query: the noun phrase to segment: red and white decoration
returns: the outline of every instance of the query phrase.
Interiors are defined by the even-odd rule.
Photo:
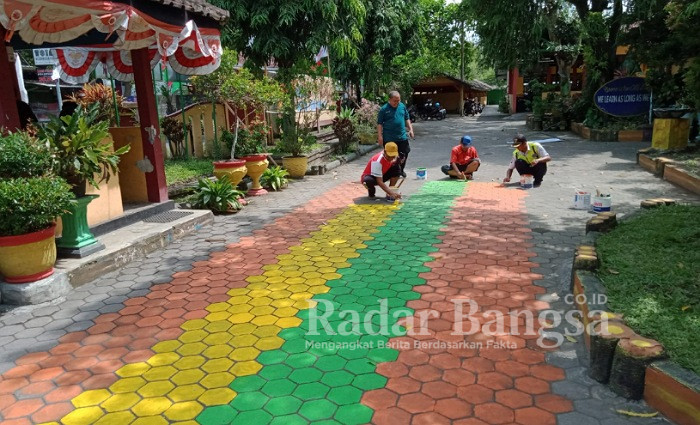
[[[160,60],[166,60],[179,73],[186,75],[206,74],[219,67],[222,50],[219,30],[212,28],[200,28],[191,20],[182,26],[169,24],[158,20],[129,5],[105,1],[87,0],[0,0],[0,22],[7,30],[7,42],[16,33],[27,43],[39,45],[45,42],[56,43],[66,43],[94,29],[105,34],[105,38],[116,32],[118,40],[107,48],[66,48],[58,51],[61,78],[70,83],[82,83],[99,62],[104,62],[114,78],[128,81],[133,79],[129,50],[150,48],[153,66]]]

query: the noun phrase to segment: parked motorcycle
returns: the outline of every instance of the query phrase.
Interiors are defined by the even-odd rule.
[[[440,103],[438,102],[433,103],[432,99],[428,99],[427,101],[419,111],[419,115],[423,120],[434,119],[441,120],[446,118],[447,113],[445,109],[441,107]]]
[[[475,116],[476,114],[480,114],[483,110],[483,105],[475,99],[467,99],[464,103],[463,107],[465,116]]]
[[[417,119],[418,115],[417,107],[413,104],[409,106],[407,110],[408,110],[410,120],[413,124]]]

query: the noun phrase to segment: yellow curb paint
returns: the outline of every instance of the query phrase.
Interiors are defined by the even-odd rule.
[[[106,389],[86,391],[72,399],[75,410],[63,417],[60,422],[64,425],[102,423],[168,423],[193,420],[206,406],[228,404],[237,394],[228,387],[236,377],[256,374],[263,366],[255,360],[261,352],[279,348],[285,342],[276,335],[283,329],[298,326],[302,321],[295,316],[298,311],[316,304],[309,300],[316,294],[328,292],[327,281],[341,277],[336,270],[349,266],[348,259],[359,257],[358,250],[366,247],[362,242],[370,239],[398,207],[394,205],[352,205],[296,245],[289,248],[289,254],[278,255],[278,263],[264,266],[262,274],[247,277],[248,287],[231,289],[228,293],[231,297],[228,301],[210,304],[206,309],[209,313],[205,318],[190,320],[180,325],[185,332],[176,340],[161,341],[151,348],[156,354],[146,361],[126,365],[115,372],[121,378]]]

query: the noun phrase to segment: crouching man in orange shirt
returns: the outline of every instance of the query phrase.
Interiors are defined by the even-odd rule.
[[[472,140],[470,136],[466,135],[462,137],[460,145],[453,147],[451,151],[451,155],[450,164],[442,167],[442,172],[452,178],[459,178],[465,180],[471,180],[473,177],[473,173],[477,171],[480,165],[480,161],[476,150],[472,145]]]

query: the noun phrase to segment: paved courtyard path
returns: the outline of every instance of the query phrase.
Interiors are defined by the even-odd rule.
[[[363,188],[356,182],[363,164],[348,164],[331,175],[308,178],[285,192],[254,200],[252,207],[233,217],[217,217],[214,225],[74,291],[67,298],[47,305],[11,310],[0,317],[0,421],[4,424],[270,424],[546,424],[597,425],[666,423],[664,418],[628,418],[615,409],[648,410],[644,403],[624,401],[587,377],[581,338],[563,341],[557,348],[544,348],[538,333],[540,322],[526,319],[543,311],[566,313],[572,306],[565,303],[572,251],[581,236],[587,213],[568,209],[569,196],[578,185],[613,189],[616,208],[623,213],[636,207],[642,198],[664,195],[693,202],[698,200],[640,171],[632,164],[634,151],[643,145],[592,143],[571,139],[547,146],[554,159],[541,189],[526,191],[500,185],[511,150],[504,145],[523,124],[486,114],[479,119],[453,118],[440,123],[418,123],[411,161],[412,167],[428,166],[429,181],[406,180],[404,203],[366,200]],[[474,182],[444,180],[437,174],[451,147],[463,133],[471,134],[485,163]],[[495,314],[519,313],[500,330],[489,324]],[[462,328],[467,336],[453,333]]]

